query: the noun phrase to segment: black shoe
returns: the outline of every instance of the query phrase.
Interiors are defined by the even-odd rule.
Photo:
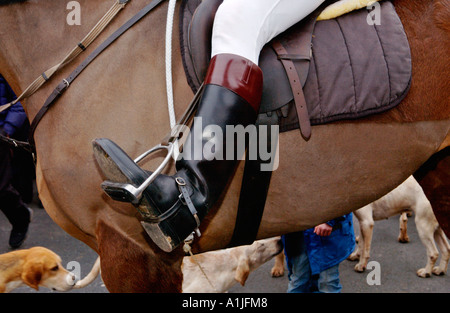
[[[9,240],[9,244],[12,249],[16,249],[20,247],[26,239],[28,231],[28,228],[32,218],[32,211],[29,207],[25,207],[28,213],[28,218],[26,219],[21,223],[17,225],[13,225],[12,231],[11,231]]]
[[[233,126],[240,125],[245,127],[255,122],[260,102],[262,90],[262,73],[260,68],[247,59],[232,54],[221,54],[212,59],[204,85],[204,89],[196,116],[201,118],[203,130],[196,132],[194,125],[183,148],[191,152],[176,163],[177,172],[174,176],[158,175],[154,180],[138,197],[130,191],[136,190],[153,174],[143,170],[119,147],[108,139],[98,139],[94,141],[94,153],[100,168],[110,182],[105,182],[102,186],[105,192],[115,200],[133,203],[144,218],[143,225],[149,236],[163,251],[170,252],[197,228],[208,211],[215,203],[225,188],[238,162],[237,155],[231,160],[227,160],[225,133],[227,125]],[[195,142],[200,141],[203,148],[210,138],[205,138],[203,131],[208,125],[218,125],[222,130],[224,139],[214,153],[221,152],[223,159],[213,157],[205,159],[203,155],[197,160],[193,149]],[[233,138],[235,153],[237,144]],[[113,181],[121,184],[109,183]]]

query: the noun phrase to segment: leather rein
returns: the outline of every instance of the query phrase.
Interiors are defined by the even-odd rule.
[[[37,127],[42,118],[55,103],[64,92],[68,89],[70,85],[91,62],[117,39],[155,8],[165,0],[154,0],[142,9],[112,34],[89,55],[68,77],[62,80],[52,92],[36,115],[31,123],[30,128],[28,142],[29,147],[26,147],[26,142],[21,142],[20,146],[28,151],[32,151],[35,159],[35,147],[34,134]],[[87,48],[83,45],[77,44],[83,51]],[[130,0],[120,0],[120,3],[124,4]],[[18,146],[14,141],[13,145]],[[8,142],[11,142],[10,138]],[[43,75],[44,78],[47,78]]]

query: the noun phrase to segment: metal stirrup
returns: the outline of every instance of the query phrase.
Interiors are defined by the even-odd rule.
[[[159,144],[142,154],[134,160],[136,164],[152,153],[161,150],[167,150],[167,154],[163,161],[158,167],[142,184],[137,187],[131,184],[124,183],[120,183],[108,181],[104,181],[101,186],[105,191],[108,190],[112,191],[117,190],[125,191],[127,195],[129,201],[134,204],[138,204],[140,201],[146,188],[152,183],[163,170],[167,165],[172,157],[174,149],[174,145],[173,142],[169,142],[166,144]]]

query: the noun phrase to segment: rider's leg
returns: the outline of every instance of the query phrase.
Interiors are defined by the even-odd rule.
[[[303,19],[318,7],[325,0],[248,0],[244,1],[238,0],[224,0],[218,9],[215,17],[212,38],[212,56],[222,53],[229,53],[239,55],[252,61],[253,63],[258,64],[259,54],[265,44],[275,37]]]
[[[206,157],[202,153],[200,158],[196,158],[194,143],[201,142],[201,152],[204,152],[205,144],[211,144],[211,134],[205,130],[210,124],[220,128],[223,135],[227,126],[241,125],[244,127],[255,122],[259,108],[262,91],[262,71],[257,65],[259,51],[266,42],[303,18],[320,5],[323,0],[300,1],[296,0],[226,0],[219,8],[214,26],[213,45],[213,56],[205,79],[203,92],[194,121],[202,120],[202,130],[196,133],[194,124],[184,147],[193,147],[190,153],[183,153],[183,158],[176,163],[177,173],[173,176],[159,175],[145,191],[144,196],[148,211],[157,216],[166,212],[177,212],[164,219],[144,227],[154,242],[163,250],[170,251],[177,246],[194,230],[219,197],[233,173],[237,162],[236,157],[230,160],[215,157],[228,155],[224,148],[235,148],[226,146],[226,138],[214,138],[214,155]],[[97,148],[103,152],[99,155],[109,156],[108,160],[114,160],[118,147],[111,148],[111,143],[97,141]],[[103,168],[101,159],[98,164],[106,172]],[[184,199],[179,199],[182,192]]]

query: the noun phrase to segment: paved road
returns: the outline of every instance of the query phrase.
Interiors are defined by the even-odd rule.
[[[360,274],[353,271],[354,262],[345,261],[340,265],[341,281],[343,286],[342,293],[450,293],[450,279],[449,275],[427,278],[418,278],[415,273],[417,269],[423,267],[426,261],[425,249],[417,234],[413,219],[409,220],[408,229],[410,243],[406,244],[397,243],[398,227],[398,218],[394,217],[387,220],[376,222],[375,226],[371,260],[376,261],[380,264],[380,270],[381,276],[380,285],[371,285],[367,283],[368,272]],[[66,234],[49,217],[44,210],[32,205],[34,212],[34,218],[31,224],[28,237],[22,248],[28,248],[39,245],[52,249],[62,257],[64,266],[74,260],[80,264],[81,276],[87,275],[96,258],[96,254],[84,244]],[[229,293],[285,293],[288,281],[286,275],[280,278],[272,278],[269,273],[273,263],[273,259],[251,274],[245,286],[235,285]],[[0,254],[10,251],[7,243],[10,230],[10,226],[4,216],[0,213]],[[99,277],[93,284],[81,290],[74,290],[70,292],[99,293],[106,293],[107,291]],[[15,290],[16,293],[37,293],[33,289],[22,287]],[[48,293],[53,291],[40,287],[39,293]]]

